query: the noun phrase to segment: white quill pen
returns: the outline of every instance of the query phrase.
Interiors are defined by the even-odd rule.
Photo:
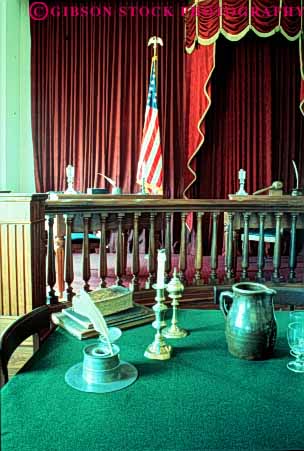
[[[296,180],[296,188],[298,191],[299,185],[299,179],[298,172],[296,164],[294,160],[292,160],[292,161],[294,168]]]
[[[113,351],[109,336],[109,331],[106,323],[104,318],[102,314],[91,299],[87,292],[81,290],[80,296],[75,296],[73,300],[73,307],[76,308],[77,312],[82,315],[88,317],[91,321],[95,330],[100,334],[107,344],[109,349],[110,354],[113,355]]]
[[[106,179],[112,186],[116,187],[116,183],[110,178],[101,173],[96,173],[99,175],[100,175]]]

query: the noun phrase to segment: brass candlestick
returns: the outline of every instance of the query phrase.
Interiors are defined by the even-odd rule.
[[[188,332],[184,329],[180,328],[177,324],[178,323],[177,314],[177,308],[179,304],[178,298],[180,299],[184,290],[184,286],[181,282],[177,275],[177,271],[175,267],[173,276],[167,287],[167,290],[171,299],[173,299],[171,304],[173,308],[173,313],[170,327],[166,327],[163,331],[163,336],[167,338],[182,338],[187,336]]]
[[[167,325],[165,318],[166,316],[166,311],[168,310],[168,306],[164,303],[165,299],[165,294],[164,294],[166,286],[168,285],[163,285],[163,288],[158,288],[157,283],[152,285],[152,288],[156,290],[157,294],[155,298],[156,301],[159,302],[160,306],[160,330],[164,329]],[[152,322],[152,327],[156,328],[157,330],[157,319],[156,319]],[[158,298],[158,294],[159,292],[159,296]]]
[[[154,340],[147,348],[144,354],[144,356],[150,359],[162,360],[166,360],[171,358],[172,347],[166,344],[161,332],[163,325],[162,315],[167,308],[163,301],[165,300],[164,292],[164,288],[158,288],[156,284],[152,287],[156,289],[156,295],[155,299],[157,303],[152,307],[155,313],[156,320],[151,324],[156,330]]]

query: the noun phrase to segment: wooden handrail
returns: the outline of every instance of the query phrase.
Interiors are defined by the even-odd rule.
[[[78,199],[74,199],[46,200],[46,214],[66,214],[71,212],[80,213],[86,212],[89,209],[91,213],[104,211],[108,213],[121,211],[126,212],[173,212],[186,213],[203,211],[204,212],[263,212],[274,213],[280,211],[287,213],[304,213],[304,197],[287,196],[287,195],[279,198],[270,196],[256,196],[255,200],[246,198],[238,200],[216,199],[150,199],[149,196],[124,198],[111,196],[110,197],[89,198],[82,196]]]

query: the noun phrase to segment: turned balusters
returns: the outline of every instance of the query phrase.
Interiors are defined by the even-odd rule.
[[[73,293],[72,283],[74,279],[73,263],[72,246],[72,240],[71,236],[72,232],[73,218],[74,216],[68,213],[65,217],[66,230],[65,251],[64,277],[64,278],[67,285],[66,290],[66,296],[68,301],[71,301],[75,293]]]
[[[282,278],[280,274],[281,258],[281,222],[283,214],[281,213],[275,213],[276,226],[275,231],[275,242],[274,249],[273,264],[273,268],[272,281],[276,283],[281,282]]]
[[[125,215],[123,214],[125,213],[118,213],[117,218],[118,216],[118,229],[117,233],[116,250],[115,270],[116,280],[116,284],[118,285],[122,285],[123,263],[123,259],[122,238],[122,220]]]
[[[217,246],[217,225],[219,213],[217,212],[213,212],[212,215],[212,232],[211,253],[211,262],[210,260],[211,271],[209,279],[209,283],[213,285],[218,283],[217,274],[218,263]]]
[[[264,274],[265,258],[264,243],[264,229],[266,214],[264,213],[260,213],[258,214],[259,218],[259,231],[258,252],[258,257],[257,261],[258,269],[256,277],[257,282],[263,282],[265,281]]]
[[[172,244],[171,233],[171,224],[172,214],[170,213],[166,213],[165,218],[165,246],[166,252],[165,273],[165,283],[168,283],[170,279],[171,265],[171,248]]]
[[[141,214],[139,213],[134,213],[133,224],[133,236],[132,257],[132,275],[133,273],[132,282],[132,286],[134,291],[138,290],[139,288],[139,219]]]
[[[47,253],[47,266],[46,270],[47,276],[47,283],[49,287],[48,298],[50,304],[55,304],[58,299],[55,293],[54,287],[56,283],[56,272],[55,261],[54,238],[54,215],[48,215],[48,230]]]
[[[247,281],[248,279],[249,254],[249,224],[250,214],[246,212],[243,214],[244,226],[243,238],[242,253],[242,258],[241,269],[242,267],[241,276],[241,281]]]
[[[107,258],[106,237],[106,225],[107,213],[101,213],[100,216],[100,223],[101,227],[100,232],[99,256],[99,271],[100,287],[102,288],[106,287],[107,267]]]
[[[125,275],[127,271],[127,266],[128,248],[128,239],[129,231],[123,228],[122,231],[121,240],[122,240],[121,244],[122,248],[122,274]]]
[[[196,285],[201,285],[204,283],[201,276],[202,269],[203,253],[202,232],[202,218],[204,214],[203,212],[198,212],[197,215],[197,220],[196,241],[196,245],[195,262],[194,267],[195,265],[195,273],[193,283]]]
[[[185,274],[186,269],[187,265],[186,240],[186,222],[187,214],[185,213],[181,213],[181,231],[180,246],[179,267],[179,277],[181,282],[185,284],[186,283]]]
[[[174,209],[160,209],[159,214],[157,204],[153,210],[137,212],[135,206],[132,213],[130,208],[118,212],[112,212],[109,218],[109,213],[103,212],[103,208],[93,214],[88,212],[84,213],[76,212],[65,214],[65,225],[61,220],[62,227],[55,227],[54,217],[56,213],[50,212],[47,216],[49,234],[48,239],[47,271],[48,295],[50,304],[56,302],[55,287],[57,296],[60,290],[59,279],[55,284],[55,265],[58,274],[60,272],[59,263],[64,260],[64,275],[62,279],[66,288],[65,298],[71,299],[73,295],[72,285],[74,281],[71,235],[72,230],[83,231],[84,235],[82,253],[82,276],[84,289],[89,290],[90,270],[88,234],[91,229],[100,231],[99,268],[100,286],[105,287],[107,274],[106,228],[113,228],[117,234],[117,248],[115,269],[116,283],[121,284],[124,277],[123,240],[123,230],[131,226],[133,233],[133,246],[131,259],[132,281],[134,290],[138,290],[140,283],[140,266],[138,238],[140,227],[146,227],[145,218],[149,217],[149,244],[148,265],[149,277],[147,287],[151,287],[155,279],[156,267],[156,250],[157,214],[162,215],[163,220],[161,232],[167,257],[165,268],[165,277],[168,282],[171,273],[172,239],[171,231],[173,214],[181,214],[179,269],[181,278],[184,282],[187,264],[187,232],[186,228],[187,212],[173,213]],[[234,232],[243,228],[243,250],[241,260],[241,267],[240,280],[248,280],[249,260],[248,244],[249,238],[249,226],[258,228],[259,234],[257,263],[253,277],[260,282],[264,282],[265,232],[266,228],[271,227],[274,217],[276,229],[276,241],[274,251],[272,280],[279,283],[282,279],[280,274],[282,237],[281,232],[283,227],[288,227],[290,231],[290,241],[288,281],[293,283],[296,279],[296,228],[303,228],[303,220],[301,210],[294,210],[284,215],[282,208],[266,212],[264,205],[259,212],[258,206],[251,218],[251,208],[241,211],[238,205],[238,212],[230,211],[224,216],[227,227],[226,240],[225,279],[229,284],[235,281],[233,242]],[[218,258],[217,252],[219,217],[224,208],[215,206],[217,211],[211,210],[211,245],[209,284],[217,284]],[[202,224],[204,216],[203,211],[198,209],[195,214],[197,218],[196,242],[194,268],[195,272],[193,282],[197,286],[203,283],[203,247]],[[62,248],[65,241],[65,258],[63,259]],[[56,259],[54,259],[54,236],[55,242]],[[129,218],[133,215],[131,225]],[[62,259],[57,257],[62,253]],[[206,211],[210,211],[209,205]],[[59,242],[60,246],[56,248]]]
[[[85,291],[89,291],[90,287],[88,282],[90,278],[90,263],[89,242],[89,220],[91,216],[90,214],[85,214],[83,217],[83,235],[82,256],[82,275],[84,283],[83,287]]]
[[[234,282],[233,258],[233,231],[234,213],[232,212],[228,212],[228,228],[227,232],[226,253],[226,266],[225,271],[226,269],[225,280],[227,282]]]
[[[296,255],[296,228],[298,216],[298,214],[292,212],[291,217],[291,221],[290,240],[289,261],[289,270],[288,281],[291,282],[295,282],[296,280],[296,275],[295,270],[297,262]]]
[[[150,213],[150,223],[149,238],[148,269],[149,275],[146,283],[146,287],[147,289],[151,288],[155,280],[156,266],[156,256],[155,235],[155,220],[156,214],[154,213]]]

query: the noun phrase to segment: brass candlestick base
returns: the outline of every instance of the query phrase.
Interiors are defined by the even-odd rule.
[[[157,285],[153,285],[153,288],[155,288],[157,293],[155,298],[156,304],[152,308],[155,313],[155,321],[151,324],[156,330],[154,341],[148,346],[144,354],[144,356],[150,359],[161,360],[167,360],[171,358],[172,347],[166,344],[161,332],[162,327],[166,324],[162,319],[162,315],[167,308],[167,307],[163,302],[165,299],[164,292],[164,288],[158,288]]]
[[[175,339],[187,337],[188,333],[185,329],[180,328],[175,324],[173,324],[169,327],[165,328],[162,332],[163,336],[167,338],[173,338]]]
[[[161,334],[156,334],[154,342],[148,346],[144,354],[144,356],[150,359],[163,360],[167,360],[171,358],[172,348],[172,346],[166,344]]]

